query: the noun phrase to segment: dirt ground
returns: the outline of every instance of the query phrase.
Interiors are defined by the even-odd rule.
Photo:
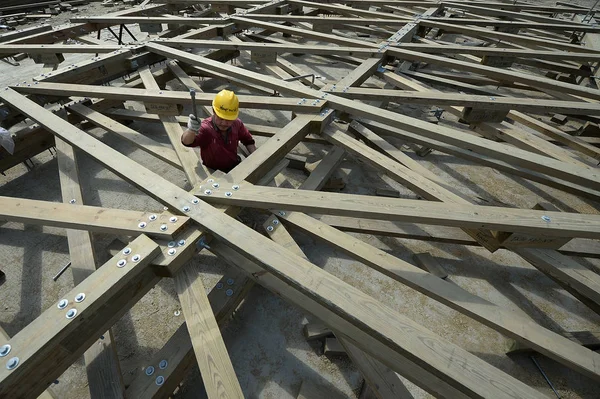
[[[296,399],[302,380],[310,380],[345,397],[357,397],[363,378],[347,358],[323,356],[321,345],[307,343],[302,334],[303,325],[313,319],[261,287],[255,286],[222,332],[243,391],[248,398]],[[481,248],[355,234],[351,234],[411,264],[413,253],[428,252],[440,260],[450,276],[449,280],[466,290],[509,310],[526,315],[552,331],[598,330],[600,318],[547,277],[513,253],[501,249],[493,254]],[[292,232],[299,245],[312,262],[455,344],[550,396],[552,392],[529,357],[524,355],[509,357],[505,355],[508,338],[385,276],[308,236]],[[0,289],[0,326],[13,336],[73,288],[73,277],[68,271],[55,282],[51,279],[69,260],[65,229],[3,222],[0,226],[0,264],[6,275],[6,282]],[[482,204],[502,204],[529,209],[539,201],[549,201],[562,210],[598,213],[598,204],[557,190],[435,151],[422,159],[407,149],[408,154],[466,196]],[[139,374],[183,320],[172,280],[164,279],[112,328],[126,384]],[[78,151],[86,205],[159,212],[162,206]],[[0,195],[61,202],[57,160],[46,151],[33,159],[35,166],[30,172],[21,164],[0,177]],[[363,162],[347,155],[337,174],[347,184],[341,192],[374,195],[377,188],[395,188],[402,198],[416,198],[413,193]],[[598,384],[539,354],[538,361],[563,398],[598,398]],[[181,187],[189,187],[182,172],[99,129],[94,129],[92,135]],[[59,397],[69,399],[89,398],[84,365],[82,359],[67,370],[52,387]],[[283,58],[320,74],[326,83],[337,81],[350,70],[347,65],[316,57],[297,57],[287,54]],[[211,288],[230,267],[204,250],[190,261],[201,268],[204,285]],[[40,74],[42,66],[26,58],[18,68],[0,63],[0,87]],[[290,118],[290,113],[244,110],[240,116],[245,122],[284,126]],[[196,367],[173,397],[178,398],[198,398],[203,387]],[[291,151],[315,161],[325,155],[326,147],[314,144],[300,144]],[[99,265],[110,258],[106,248],[116,237],[104,234],[94,234]],[[130,126],[161,142],[169,142],[159,126],[137,122]],[[79,15],[101,15],[118,9],[92,4],[80,7]],[[395,106],[395,111],[421,118],[429,113],[430,107]],[[306,176],[301,172],[289,168],[285,174],[291,184],[297,187]],[[246,211],[240,217],[251,226],[267,217],[263,214]],[[217,80],[202,80],[202,88],[215,92],[225,85]],[[410,383],[405,383],[416,398],[429,398],[429,394]],[[455,127],[460,126],[454,117],[445,113],[439,124]],[[596,271],[600,270],[599,260],[577,259]],[[66,21],[70,16],[64,13],[53,18],[52,25]],[[380,82],[370,79],[364,85],[382,87]],[[109,33],[104,32],[102,40],[115,42]],[[70,55],[66,63],[87,57]],[[239,62],[253,69],[248,60],[241,58]],[[572,2],[591,6],[589,1]],[[259,146],[265,139],[256,138]],[[576,121],[568,130],[578,127]]]

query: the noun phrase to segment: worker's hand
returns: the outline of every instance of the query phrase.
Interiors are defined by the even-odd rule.
[[[200,128],[200,124],[196,117],[192,114],[190,114],[189,117],[187,125],[188,129],[195,132],[198,132]]]

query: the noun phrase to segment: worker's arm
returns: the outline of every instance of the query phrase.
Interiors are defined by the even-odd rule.
[[[187,128],[182,134],[181,139],[182,144],[187,145],[192,145],[196,140],[196,136],[200,128],[200,124],[198,120],[193,115],[189,115],[188,123]]]
[[[255,142],[252,136],[248,130],[242,122],[240,120],[241,126],[239,136],[240,140],[245,146],[251,155],[255,150],[256,152],[256,147]]]

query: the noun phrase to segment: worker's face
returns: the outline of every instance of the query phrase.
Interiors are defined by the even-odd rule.
[[[229,120],[223,119],[218,116],[214,113],[214,122],[218,129],[222,131],[225,131],[231,127],[234,122],[234,120]]]

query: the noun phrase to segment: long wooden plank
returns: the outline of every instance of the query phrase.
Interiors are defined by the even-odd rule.
[[[458,347],[447,342],[402,315],[375,301],[360,291],[323,271],[299,257],[279,247],[251,229],[222,214],[203,202],[193,203],[193,196],[92,138],[82,134],[78,129],[12,90],[0,90],[0,98],[28,115],[62,139],[83,150],[118,175],[133,183],[175,209],[183,209],[197,223],[217,238],[226,242],[241,254],[248,257],[290,286],[301,291],[304,297],[311,298],[336,311],[337,316],[358,330],[355,337],[360,342],[357,346],[369,352],[394,370],[400,366],[393,353],[404,354],[425,369],[469,395],[482,396],[493,395],[500,398],[517,396],[530,397],[542,397],[538,391],[527,386]],[[346,332],[350,331],[346,325],[336,321],[334,327]]]
[[[600,115],[600,104],[595,103],[529,98],[493,96],[471,95],[467,94],[435,92],[408,92],[397,90],[362,88],[339,88],[336,90],[325,90],[345,98],[364,100],[377,100],[383,98],[388,98],[394,102],[444,106],[453,105],[467,107],[475,107],[483,109],[504,110],[518,110],[523,112],[540,113],[563,113],[577,115]]]
[[[244,396],[242,392],[214,315],[197,267],[191,267],[182,268],[175,276],[175,286],[181,303],[187,326],[205,387],[209,398],[243,398]]]
[[[243,398],[243,394],[217,323],[209,302],[204,285],[199,275],[199,270],[193,265],[189,265],[176,273],[175,278],[175,285],[185,318],[187,326],[206,390],[209,398]],[[180,140],[182,130],[174,117],[160,115],[160,118],[172,144],[175,148],[190,183],[194,186],[209,176],[202,171],[204,175],[199,175],[197,171],[199,162],[198,157],[192,152],[182,146]],[[139,72],[144,85],[147,89],[160,90],[149,68],[145,68]]]
[[[157,385],[154,379],[150,378],[140,370],[134,379],[127,388],[126,396],[132,398],[170,398],[177,387],[196,363],[192,344],[186,324],[182,324],[166,343],[153,357],[147,364],[153,365],[156,371],[161,361],[166,360],[168,366],[160,371],[160,375],[165,379],[163,385]],[[208,294],[208,298],[218,324],[223,326],[254,284],[241,273],[230,269]],[[234,292],[230,297],[226,293],[227,289],[219,288],[226,286]]]
[[[0,208],[0,220],[13,221],[28,224],[39,224],[79,230],[86,230],[111,234],[138,235],[142,233],[155,237],[170,238],[182,228],[189,218],[184,216],[179,217],[172,222],[167,214],[155,214],[148,212],[131,211],[81,205],[76,202],[70,203],[73,198],[65,198],[66,204],[61,203],[6,197],[0,197],[2,204]],[[163,225],[167,226],[165,230],[160,230]],[[140,223],[145,223],[144,227],[139,227]]]
[[[58,96],[114,99],[122,101],[139,101],[172,104],[192,104],[189,92],[151,90],[105,86],[98,86],[79,84],[57,83],[40,83],[36,85],[15,87],[20,92],[30,94],[41,94]],[[290,98],[240,95],[239,99],[244,108],[275,109],[299,112],[317,112],[321,108],[311,103],[303,103],[299,99]],[[197,93],[196,100],[199,105],[211,105],[215,94],[207,93]]]
[[[345,55],[368,58],[380,58],[384,55],[376,49],[370,49],[363,47],[336,47],[320,45],[299,45],[293,49],[286,45],[282,44],[247,42],[240,41],[236,42],[205,40],[174,40],[161,40],[160,44],[175,48],[183,49],[188,48],[228,49],[231,50],[248,50],[282,54],[287,53],[301,54],[338,55]]]
[[[583,87],[525,73],[462,61],[434,55],[396,48],[388,48],[388,54],[402,59],[425,62],[444,66],[470,72],[478,73],[496,79],[522,83],[535,86],[577,95],[596,100],[600,99],[600,90],[591,88]]]
[[[322,215],[317,218],[323,222],[341,231],[394,237],[408,239],[461,245],[476,246],[480,245],[477,241],[455,228],[445,228],[438,226],[407,224],[396,222],[392,222],[385,220],[376,220],[334,216],[328,215]],[[574,239],[557,250],[563,254],[569,256],[597,258],[600,257],[600,243],[594,240],[582,239]]]
[[[453,203],[441,203],[426,201],[376,197],[336,193],[322,193],[281,188],[241,185],[239,190],[233,192],[214,189],[211,193],[197,192],[197,196],[207,202],[264,209],[281,209],[322,214],[393,220],[406,222],[442,225],[469,228],[482,228],[501,231],[520,232],[543,236],[600,238],[600,215],[521,209]]]
[[[53,44],[37,45],[33,44],[29,45],[25,44],[0,44],[0,54],[13,54],[17,53],[42,54],[69,53],[108,53],[123,49],[135,49],[137,46],[105,45],[61,45]]]
[[[150,138],[106,116],[83,105],[78,103],[69,106],[68,109],[74,113],[100,127],[121,137],[137,147],[179,169],[181,169],[181,165],[176,153],[173,149],[161,144]]]
[[[593,199],[600,199],[600,191],[593,190],[588,187],[571,183],[548,175],[517,166],[504,160],[497,159],[476,153],[468,148],[447,144],[440,141],[424,137],[413,133],[376,122],[361,120],[363,124],[381,135],[398,138],[433,148],[441,152],[457,156],[461,158],[468,159],[483,165],[541,183],[571,193]]]
[[[122,304],[146,292],[135,286],[145,279],[150,280],[157,279],[147,266],[160,251],[158,245],[142,234],[129,245],[132,254],[126,256],[121,253],[111,259],[62,298],[68,299],[68,305],[62,310],[55,303],[9,341],[12,348],[10,355],[19,358],[17,367],[11,370],[6,367],[0,368],[0,396],[8,398],[28,398],[39,394],[67,369],[86,349],[96,341],[98,336],[114,323],[126,310],[116,309],[106,304]],[[81,293],[85,294],[85,298],[79,303],[74,300]],[[65,317],[70,310],[76,312],[72,318]],[[126,263],[123,267],[118,267],[117,263],[125,259]],[[132,260],[135,255],[137,261]]]
[[[195,148],[185,147],[181,142],[182,129],[174,116],[159,115],[159,118],[183,169],[189,183],[193,186],[197,185],[199,181],[208,177],[208,171],[201,162]],[[145,67],[139,71],[139,75],[146,89],[160,92],[160,88],[149,68]]]
[[[396,47],[432,54],[469,54],[479,56],[494,56],[509,57],[532,58],[551,60],[570,60],[587,62],[596,61],[600,58],[600,54],[585,52],[557,51],[547,51],[509,48],[487,47],[456,45],[443,45],[445,46],[414,43],[398,43]]]
[[[84,353],[84,357],[91,398],[123,398],[125,389],[115,344],[112,335],[113,331],[109,330],[103,334],[104,339],[100,340]],[[93,245],[93,239],[90,233],[86,231],[67,229],[67,235],[72,273],[74,285],[78,285],[95,271],[97,263]],[[57,157],[61,190],[63,201],[67,203],[73,199],[78,203],[83,204],[83,198],[81,189],[76,156],[72,147],[60,139],[56,139]]]
[[[412,397],[396,373],[352,344],[349,340],[335,332],[339,341],[348,352],[354,364],[359,370],[372,389],[376,394],[378,398],[387,399],[410,398]],[[268,236],[275,242],[299,256],[308,259],[304,253],[284,226],[279,221],[276,215],[272,215],[263,225]]]
[[[446,140],[451,144],[457,144],[481,153],[500,157],[505,161],[521,166],[525,166],[544,173],[596,189],[600,189],[600,174],[580,168],[574,168],[567,164],[501,144],[491,142],[457,130],[435,125],[413,118],[403,116],[393,112],[354,102],[337,96],[324,94],[313,89],[287,85],[286,82],[249,71],[245,71],[183,52],[165,47],[157,44],[149,44],[147,48],[166,56],[171,56],[186,62],[203,66],[209,66],[221,72],[228,72],[236,76],[243,76],[250,81],[274,88],[283,93],[288,93],[317,99],[321,98],[327,100],[327,105],[356,116],[366,116],[374,120],[430,137]],[[312,102],[319,104],[316,100]]]

